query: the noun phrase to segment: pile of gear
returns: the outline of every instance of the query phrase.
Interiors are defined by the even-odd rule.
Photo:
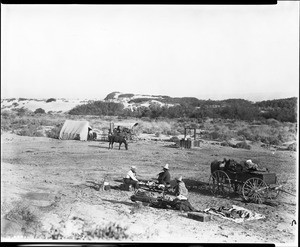
[[[251,159],[244,161],[243,161],[239,163],[232,159],[228,159],[224,158],[223,161],[215,161],[216,166],[219,166],[214,168],[216,168],[222,170],[236,172],[242,172],[261,171],[269,171],[266,169],[259,169],[259,168],[258,164],[254,163]]]
[[[188,191],[183,180],[182,176],[175,178],[176,185],[172,188],[170,183],[171,179],[171,176],[169,172],[169,165],[167,164],[163,167],[163,171],[158,174],[157,181],[147,181],[145,182],[137,180],[136,173],[137,168],[133,165],[126,175],[127,176],[123,179],[125,184],[132,187],[135,192],[130,198],[133,202],[139,201],[147,204],[152,207],[159,208],[168,209],[172,209],[184,211],[197,211],[190,203],[188,200]],[[172,199],[165,194],[170,194],[176,198]],[[155,196],[153,192],[159,192],[159,196]]]
[[[159,183],[155,181],[151,181],[143,182],[141,181],[138,183],[140,187],[142,187],[146,188],[150,191],[158,192],[162,192],[168,189],[166,187],[164,184],[159,184]]]
[[[169,197],[165,196],[160,196],[156,197],[153,193],[144,191],[142,190],[137,190],[134,195],[133,195],[129,198],[134,202],[139,201],[147,204],[151,207],[163,209],[170,209],[183,211],[187,212],[191,211],[195,212],[199,211],[193,207],[187,199],[183,199],[175,198],[174,200]]]
[[[242,222],[246,220],[250,220],[266,218],[262,215],[251,211],[242,207],[241,207],[234,205],[230,206],[232,207],[228,207],[222,206],[217,209],[215,208],[209,208],[204,210],[204,212],[210,214],[214,215],[227,219],[234,221],[238,223]]]

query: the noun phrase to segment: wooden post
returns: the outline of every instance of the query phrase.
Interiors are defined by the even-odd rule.
[[[114,127],[114,123],[112,122],[110,122],[110,131],[112,134]]]

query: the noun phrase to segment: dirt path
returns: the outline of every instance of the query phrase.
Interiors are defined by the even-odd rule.
[[[296,193],[296,152],[280,151],[273,153],[259,147],[254,147],[250,150],[242,150],[206,143],[202,143],[201,147],[190,150],[183,150],[170,147],[170,143],[165,142],[143,141],[129,144],[129,150],[120,149],[108,150],[108,143],[100,142],[63,141],[40,137],[39,138],[25,137],[2,133],[1,189],[2,217],[13,208],[16,203],[30,205],[43,223],[41,229],[48,233],[52,227],[59,228],[63,225],[64,236],[71,236],[84,224],[91,226],[104,225],[110,222],[116,222],[127,229],[129,237],[126,241],[192,242],[247,242],[280,243],[294,245],[297,238],[296,232],[298,225],[292,224],[293,219],[297,220],[296,210],[297,206],[295,197],[283,193],[272,205],[245,203],[239,198],[224,199],[212,196],[203,184],[208,182],[210,171],[210,162],[215,159],[232,158],[236,160],[251,159],[272,171],[280,175],[285,187],[292,193]],[[234,205],[241,206],[258,213],[265,215],[265,219],[237,223],[214,216],[210,222],[199,222],[187,218],[187,213],[171,210],[157,209],[134,203],[129,199],[133,192],[122,191],[116,188],[120,185],[122,178],[131,165],[136,165],[138,169],[138,177],[145,179],[153,179],[165,163],[169,164],[172,178],[181,174],[190,188],[190,201],[192,205],[201,210],[211,207],[218,207],[224,205]],[[105,176],[113,187],[111,191],[98,191],[88,185],[87,180],[101,181]],[[15,235],[19,226],[9,227],[5,230],[8,235],[13,230]]]

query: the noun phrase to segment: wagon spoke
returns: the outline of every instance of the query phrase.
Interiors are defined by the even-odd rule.
[[[252,190],[254,186],[247,184],[244,185],[245,189],[248,188],[250,190]]]
[[[262,203],[266,194],[268,190],[268,187],[264,181],[258,178],[249,178],[244,184],[242,189],[242,193],[245,200],[249,200],[253,201],[257,203]]]
[[[232,192],[233,190],[230,180],[230,179],[226,173],[218,170],[212,173],[209,182],[209,184],[211,192],[216,195],[220,195],[225,196]]]

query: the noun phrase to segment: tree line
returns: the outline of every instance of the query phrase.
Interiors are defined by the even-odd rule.
[[[254,103],[243,99],[229,99],[220,101],[206,100],[199,100],[195,98],[191,98],[187,97],[183,98],[173,98],[166,96],[160,102],[167,103],[171,103],[176,104],[173,106],[161,105],[154,103],[147,107],[141,106],[132,110],[124,107],[122,103],[99,101],[95,101],[82,105],[77,106],[69,111],[69,114],[74,115],[102,115],[113,116],[134,117],[138,118],[147,117],[152,119],[161,118],[214,118],[245,120],[250,120],[275,119],[282,122],[297,122],[297,97],[292,98],[273,100],[263,101]],[[142,98],[131,100],[132,103],[140,103],[148,99]]]

